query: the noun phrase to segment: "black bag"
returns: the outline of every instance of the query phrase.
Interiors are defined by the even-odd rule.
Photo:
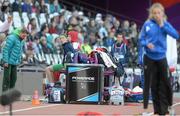
[[[109,90],[105,88],[103,94],[103,100],[107,101],[105,102],[109,101],[110,97],[110,95]]]
[[[118,77],[122,77],[125,73],[123,65],[120,63],[119,64],[118,62],[117,67],[115,70],[115,76]]]
[[[58,83],[57,85],[56,83],[55,86],[51,88],[50,87],[50,91],[48,95],[48,103],[65,103],[65,102],[64,95],[65,97],[65,92],[64,88],[59,87]]]

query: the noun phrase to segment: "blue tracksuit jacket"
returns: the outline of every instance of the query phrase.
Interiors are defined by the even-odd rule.
[[[154,60],[158,60],[162,59],[166,57],[167,43],[166,38],[167,34],[171,36],[176,39],[180,38],[178,32],[174,29],[170,23],[166,21],[163,26],[164,27],[161,27],[157,24],[155,20],[151,19],[152,20],[147,20],[144,24],[141,30],[139,37],[140,46],[143,47],[144,47],[145,53],[148,57]],[[147,47],[148,43],[152,43],[154,46],[154,48],[152,49],[150,49]]]

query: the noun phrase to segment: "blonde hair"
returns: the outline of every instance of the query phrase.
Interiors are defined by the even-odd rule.
[[[4,33],[0,33],[0,41],[4,41],[6,37],[6,34]]]
[[[167,21],[167,17],[165,13],[165,10],[162,4],[158,3],[154,3],[149,9],[148,12],[149,10],[149,14],[148,19],[153,19],[153,13],[152,13],[155,8],[159,8],[163,13],[164,22],[166,19]]]

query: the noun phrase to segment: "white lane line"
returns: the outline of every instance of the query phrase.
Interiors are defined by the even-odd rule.
[[[176,103],[171,106],[174,107],[178,105],[180,105],[180,102]]]
[[[173,104],[172,107],[171,111],[175,111],[174,110],[173,108],[179,105],[180,105],[180,102]],[[150,115],[153,115],[153,112],[151,112]]]
[[[31,110],[36,109],[44,108],[56,106],[61,105],[63,104],[51,104],[53,105],[48,105],[44,106],[34,107],[22,109],[14,110],[11,112],[19,112]],[[8,111],[4,111],[6,112],[0,112],[0,114],[6,114],[10,112]]]

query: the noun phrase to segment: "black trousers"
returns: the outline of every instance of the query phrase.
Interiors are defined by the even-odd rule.
[[[144,58],[144,78],[145,76],[144,83],[143,97],[144,99],[144,106],[145,110],[148,106],[149,94],[150,87],[151,89],[151,91],[153,103],[154,113],[157,114],[163,115],[168,113],[168,106],[171,106],[172,104],[172,89],[170,84],[169,71],[167,62],[166,58],[159,60],[153,60],[149,58],[145,55]]]
[[[14,65],[9,64],[7,68],[6,66],[4,69],[4,75],[3,79],[2,92],[4,92],[8,90],[9,89],[11,89],[15,87],[15,85],[17,78],[17,67],[18,66]]]

